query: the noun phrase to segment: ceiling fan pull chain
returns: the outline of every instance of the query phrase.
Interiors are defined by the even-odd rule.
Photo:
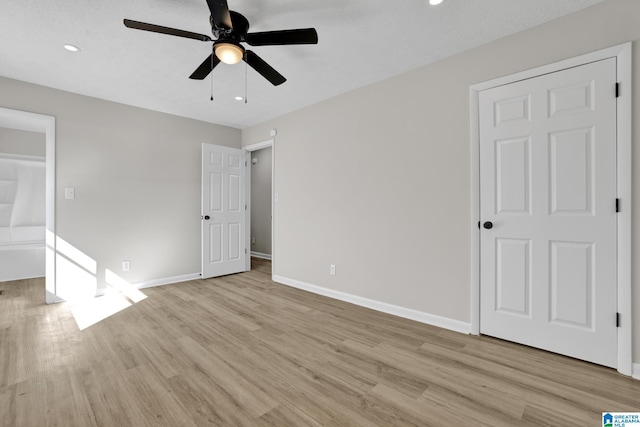
[[[212,71],[211,74],[211,95],[210,100],[212,101],[214,100],[213,93],[213,73]],[[211,55],[211,69],[213,72],[214,65],[214,55]]]
[[[247,81],[248,69],[248,65],[246,61],[246,51],[245,53],[245,75],[245,91],[244,102],[246,105],[248,101],[247,98],[248,91],[247,90]]]

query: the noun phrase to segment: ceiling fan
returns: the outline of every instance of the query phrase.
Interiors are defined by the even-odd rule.
[[[148,31],[182,37],[208,42],[213,42],[212,52],[191,75],[191,79],[203,80],[221,62],[228,64],[235,64],[243,60],[265,78],[275,86],[285,83],[286,78],[268,64],[253,51],[245,49],[240,43],[244,42],[252,46],[308,44],[318,44],[317,31],[313,28],[295,29],[248,33],[249,23],[247,19],[238,12],[230,11],[226,0],[206,0],[211,13],[210,22],[214,39],[206,35],[132,20],[124,19],[124,25],[129,28]]]

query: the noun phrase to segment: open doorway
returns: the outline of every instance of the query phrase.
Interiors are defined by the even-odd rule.
[[[45,196],[46,180],[45,158],[46,150],[44,133],[0,126],[0,282],[45,277]]]
[[[247,220],[248,224],[247,245],[250,249],[251,258],[274,261],[274,241],[273,237],[274,223],[274,201],[275,197],[274,188],[274,140],[269,140],[261,143],[251,145],[246,147],[249,176],[247,180],[247,197],[249,201]],[[252,269],[249,264],[248,269]]]
[[[272,209],[272,147],[269,147],[251,152],[251,212],[250,225],[251,243],[250,252],[252,257],[261,258],[271,260],[272,256],[272,249],[271,245],[272,237],[271,223]]]
[[[44,247],[45,257],[45,266],[44,270],[46,294],[46,303],[52,303],[59,300],[56,295],[55,264],[55,248],[56,244],[55,237],[55,117],[5,108],[0,108],[0,128],[10,129],[9,133],[16,131],[23,131],[37,133],[44,136],[44,152],[45,198],[44,205],[45,243]]]

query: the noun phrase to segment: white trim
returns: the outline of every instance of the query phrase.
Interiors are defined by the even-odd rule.
[[[470,332],[470,324],[456,320],[419,311],[398,306],[338,291],[280,276],[274,275],[272,280],[285,285],[311,292],[316,294],[343,301],[389,314],[457,332],[467,334]]]
[[[253,251],[251,253],[251,257],[261,258],[262,259],[271,260],[272,258],[273,257],[269,254],[262,253]]]
[[[621,316],[621,324],[618,330],[618,371],[625,375],[631,375],[633,370],[632,301],[632,270],[633,266],[632,253],[632,134],[632,54],[631,43],[619,46],[619,51],[617,55],[617,78],[620,83],[620,92],[617,101],[617,176],[618,196],[621,202],[621,210],[618,214],[618,270],[617,303],[619,312]]]
[[[45,241],[43,240],[41,241],[22,242],[16,243],[6,243],[0,244],[0,251],[11,250],[25,250],[40,249],[45,247]]]
[[[621,316],[621,325],[618,329],[618,356],[617,371],[624,375],[632,375],[633,368],[632,356],[633,352],[631,283],[632,263],[632,230],[631,225],[632,213],[631,184],[632,158],[631,154],[632,140],[632,79],[631,68],[632,54],[631,43],[626,43],[562,61],[470,86],[470,140],[471,170],[471,290],[471,333],[480,334],[480,237],[477,225],[480,219],[479,170],[479,112],[478,97],[480,91],[526,79],[609,58],[616,58],[618,81],[621,85],[621,94],[617,101],[617,115],[618,151],[617,168],[618,196],[621,200],[621,211],[618,217],[618,250],[617,291],[618,311]]]
[[[251,202],[252,198],[251,193],[252,170],[251,166],[251,152],[245,149],[244,151],[245,163],[245,180],[245,198],[246,202],[245,217],[245,248],[251,248],[251,226],[252,206]],[[245,258],[245,271],[251,271],[251,256]]]
[[[532,69],[480,83],[471,86],[471,88],[477,92],[512,83],[519,81],[524,80],[570,68],[575,67],[609,58],[618,57],[622,54],[627,51],[631,52],[631,43],[629,42],[564,60]]]
[[[271,196],[271,254],[268,259],[272,260],[272,272],[275,271],[275,264],[274,260],[275,250],[275,187],[275,139],[272,138],[261,142],[245,146],[244,149],[247,153],[245,157],[248,165],[251,161],[251,152],[270,147],[272,148],[272,158],[271,175],[272,181]],[[247,173],[247,182],[246,187],[247,201],[247,209],[246,228],[248,231],[246,234],[246,247],[251,247],[251,176],[250,174],[251,168],[248,168]],[[250,271],[250,258],[247,261],[247,271]]]
[[[273,146],[274,143],[274,139],[270,139],[261,142],[245,146],[244,149],[251,152],[251,151],[255,151]]]
[[[36,156],[16,154],[4,153],[0,153],[0,159],[8,160],[12,160],[28,162],[33,162],[44,163],[47,157],[43,156]]]
[[[148,288],[173,284],[195,280],[199,279],[202,277],[200,273],[194,273],[190,274],[165,278],[151,280],[132,284],[133,287],[140,289]],[[102,296],[106,294],[107,288],[100,288],[96,290],[96,297]],[[58,299],[56,302],[64,301],[62,299]]]
[[[4,127],[45,133],[45,161],[46,187],[45,194],[46,218],[45,222],[46,232],[46,242],[47,248],[45,256],[45,299],[48,304],[60,301],[56,296],[56,237],[55,202],[55,179],[56,175],[55,168],[55,117],[51,116],[16,110],[0,107],[0,123]]]
[[[470,89],[470,131],[471,135],[470,140],[470,172],[471,178],[470,182],[471,196],[471,237],[470,241],[471,247],[471,295],[470,316],[471,334],[480,335],[480,231],[479,227],[480,221],[480,186],[479,121],[479,91],[472,86]]]
[[[635,380],[640,380],[640,363],[634,363],[632,369],[632,378],[637,379]]]
[[[45,239],[47,247],[45,254],[45,294],[47,303],[59,302],[60,298],[57,295],[57,284],[56,253],[57,249],[56,226],[56,137],[56,127],[55,118],[50,116],[42,116],[38,115],[45,126],[46,149],[45,153],[46,183],[46,234]],[[49,294],[53,291],[53,299]]]
[[[151,280],[137,283],[132,285],[136,287],[136,288],[141,289],[172,284],[194,280],[200,279],[202,277],[200,273],[193,273],[189,274],[171,277]]]
[[[37,275],[35,276],[31,276],[15,278],[8,279],[4,280],[0,280],[0,283],[16,281],[27,280],[42,278],[44,276]],[[61,301],[63,300],[59,300],[57,302]]]

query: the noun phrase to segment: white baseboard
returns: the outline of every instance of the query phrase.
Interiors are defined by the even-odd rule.
[[[6,279],[4,278],[0,278],[0,283],[13,281],[28,280],[33,279],[44,278],[45,277],[41,274],[33,275],[29,274],[29,275],[22,276],[15,278],[10,278]]]
[[[133,287],[140,289],[166,285],[198,279],[201,277],[200,273],[195,273],[184,275],[171,277],[151,280],[132,284]],[[47,291],[46,298],[47,303],[64,302],[65,300],[55,296]],[[107,291],[107,288],[97,288],[94,297],[100,297],[106,295]]]
[[[62,302],[64,302],[64,300],[57,296],[47,290],[45,290],[46,294],[45,293],[45,298],[46,304],[52,304]]]
[[[201,278],[200,273],[195,273],[184,275],[171,277],[152,280],[133,284],[136,288],[140,289],[171,284],[193,280]]]
[[[637,379],[635,380],[640,380],[640,363],[634,363],[632,367],[632,378]]]
[[[292,279],[280,276],[274,275],[271,280],[282,284],[339,300],[351,303],[385,313],[450,330],[466,334],[470,334],[471,326],[469,323],[464,322],[415,310],[369,299],[354,295],[333,290]]]
[[[270,260],[272,259],[272,255],[258,252],[251,251],[251,257],[261,258],[262,259]]]

